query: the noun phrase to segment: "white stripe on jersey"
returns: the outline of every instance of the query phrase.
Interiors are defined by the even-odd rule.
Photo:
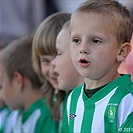
[[[73,92],[74,91],[72,91],[69,96],[67,102],[67,112],[68,120],[68,124],[70,124],[69,116],[70,114],[70,108],[71,96]]]
[[[31,132],[31,133],[35,132],[34,129],[35,131],[36,124],[41,114],[40,110],[39,109],[34,112],[32,114],[28,120],[27,119],[26,123],[24,123],[23,127],[23,131],[24,133],[28,133]]]
[[[9,113],[9,110],[6,108],[4,108],[4,109],[0,111],[0,129],[2,127],[4,122],[6,121],[8,113]]]
[[[133,112],[133,107],[128,105],[133,105],[133,96],[130,94],[132,93],[129,94],[124,97],[123,98],[120,104],[119,105],[118,111],[119,113],[118,117],[119,121],[119,129],[120,127],[124,122],[129,114],[132,112]]]
[[[13,133],[23,133],[21,132],[27,133],[31,133],[29,132],[33,133],[35,129],[37,121],[41,114],[40,110],[39,109],[34,112],[33,113],[24,124],[20,122],[22,122],[22,117],[24,116],[20,115],[17,120],[14,128]]]
[[[95,109],[93,118],[92,127],[92,131],[91,129],[92,133],[100,132],[104,133],[104,120],[103,120],[106,108],[109,101],[112,96],[115,92],[118,87],[117,87],[114,89],[107,95],[102,99],[99,101],[95,103]]]
[[[82,123],[82,121],[84,113],[84,102],[82,98],[83,94],[83,89],[84,91],[83,87],[85,86],[83,86],[77,103],[78,106],[76,108],[76,112],[74,113],[78,116],[75,117],[74,122],[74,133],[78,132],[79,131],[80,131]],[[80,114],[81,115],[79,115],[79,114]],[[77,114],[78,114],[78,115],[77,115]]]
[[[4,130],[5,133],[11,133],[11,132],[15,125],[19,111],[18,113],[17,109],[16,111],[12,111],[8,117],[7,122],[6,120],[6,124]]]

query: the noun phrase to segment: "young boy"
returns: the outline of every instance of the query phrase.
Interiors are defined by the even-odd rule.
[[[133,84],[130,75],[120,75],[117,70],[121,62],[125,60],[131,50],[130,42],[132,34],[132,16],[126,8],[116,1],[112,0],[91,0],[84,3],[72,14],[70,28],[70,49],[72,60],[76,69],[84,78],[84,84],[74,89],[68,98],[67,105],[67,110],[64,119],[63,123],[62,132],[73,133],[86,133],[102,133],[133,132]]]
[[[2,52],[2,91],[3,97],[7,105],[13,110],[19,109],[20,111],[16,121],[15,126],[12,130],[13,130],[13,133],[28,133],[33,132],[31,133],[42,132],[52,132],[52,127],[51,129],[53,122],[51,116],[50,111],[47,106],[46,100],[44,98],[41,91],[42,82],[41,82],[36,74],[33,70],[32,63],[32,37],[27,37],[19,40],[17,40],[8,45]]]

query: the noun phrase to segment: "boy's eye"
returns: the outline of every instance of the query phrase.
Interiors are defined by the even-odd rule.
[[[74,38],[73,37],[72,42],[79,43],[81,42],[79,38]]]
[[[92,42],[94,44],[102,43],[102,41],[98,39],[93,39]]]

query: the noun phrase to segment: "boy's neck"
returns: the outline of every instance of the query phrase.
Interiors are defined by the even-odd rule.
[[[86,88],[84,89],[94,89],[105,85],[109,83],[117,78],[121,77],[120,76],[120,74],[118,73],[116,74],[109,77],[110,78],[105,77],[99,80],[92,80],[85,78],[85,80]]]

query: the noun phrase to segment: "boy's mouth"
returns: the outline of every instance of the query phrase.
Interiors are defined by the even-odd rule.
[[[90,63],[90,62],[83,58],[79,60],[79,64],[83,67],[88,67]]]

